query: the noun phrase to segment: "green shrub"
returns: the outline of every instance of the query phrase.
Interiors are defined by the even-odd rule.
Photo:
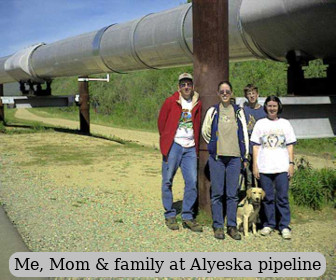
[[[292,178],[290,190],[296,205],[306,206],[315,210],[319,210],[327,203],[332,203],[336,206],[335,194],[336,188],[336,171],[330,168],[326,169],[316,170],[312,169],[309,163],[305,160],[302,157],[299,161],[297,170]]]
[[[4,123],[2,122],[0,122],[0,133],[6,133],[6,129]]]

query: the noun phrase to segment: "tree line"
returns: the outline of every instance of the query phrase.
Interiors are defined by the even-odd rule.
[[[110,74],[110,82],[90,82],[90,91],[91,105],[98,114],[109,115],[115,124],[124,125],[130,127],[150,129],[156,129],[156,123],[159,109],[165,99],[177,90],[177,79],[179,74],[185,72],[193,73],[192,66],[179,67],[160,70],[148,70],[133,72],[126,74]],[[236,97],[243,96],[243,88],[249,83],[253,83],[259,87],[260,96],[266,96],[272,94],[279,96],[286,96],[287,86],[287,65],[283,63],[266,60],[256,60],[258,61],[236,62],[230,63],[230,67],[229,78],[232,83],[234,93]],[[55,79],[52,84],[52,91],[54,95],[66,95],[78,93],[78,88],[77,77],[70,77]],[[321,77],[325,76],[325,68],[320,60],[312,62],[305,72],[305,77]]]

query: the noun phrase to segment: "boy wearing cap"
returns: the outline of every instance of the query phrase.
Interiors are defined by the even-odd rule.
[[[165,211],[165,223],[170,230],[178,230],[179,226],[176,220],[176,209],[173,208],[173,198],[172,189],[173,179],[179,166],[182,172],[185,184],[181,216],[182,214],[183,227],[196,232],[202,232],[202,228],[194,219],[193,207],[197,198],[197,159],[201,117],[201,103],[198,93],[194,91],[192,74],[184,73],[178,77],[178,90],[171,96],[167,98],[161,108],[158,119],[158,128],[160,136],[160,149],[163,156],[162,165],[162,200]]]

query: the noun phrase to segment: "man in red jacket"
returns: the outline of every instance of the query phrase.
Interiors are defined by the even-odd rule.
[[[179,76],[178,90],[173,95],[166,99],[160,111],[158,122],[158,128],[160,136],[160,149],[163,156],[162,167],[162,200],[165,211],[165,222],[168,228],[172,230],[178,230],[179,228],[176,219],[176,209],[173,208],[173,200],[172,187],[173,179],[178,167],[180,167],[185,181],[184,195],[182,207],[182,213],[183,227],[198,232],[202,232],[202,228],[194,219],[193,207],[197,198],[197,158],[199,142],[200,125],[201,117],[201,103],[198,93],[194,91],[193,82],[193,77],[188,73],[184,73]]]

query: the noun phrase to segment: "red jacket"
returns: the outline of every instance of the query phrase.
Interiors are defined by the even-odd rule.
[[[158,123],[158,128],[160,136],[160,149],[163,156],[167,156],[172,145],[174,141],[174,139],[179,123],[180,118],[182,113],[182,108],[180,98],[180,93],[177,91],[171,96],[167,98],[162,106],[159,114]],[[194,134],[195,146],[198,155],[201,115],[201,102],[199,99],[199,94],[196,92],[194,92],[192,103],[193,103],[192,114],[192,118]]]

